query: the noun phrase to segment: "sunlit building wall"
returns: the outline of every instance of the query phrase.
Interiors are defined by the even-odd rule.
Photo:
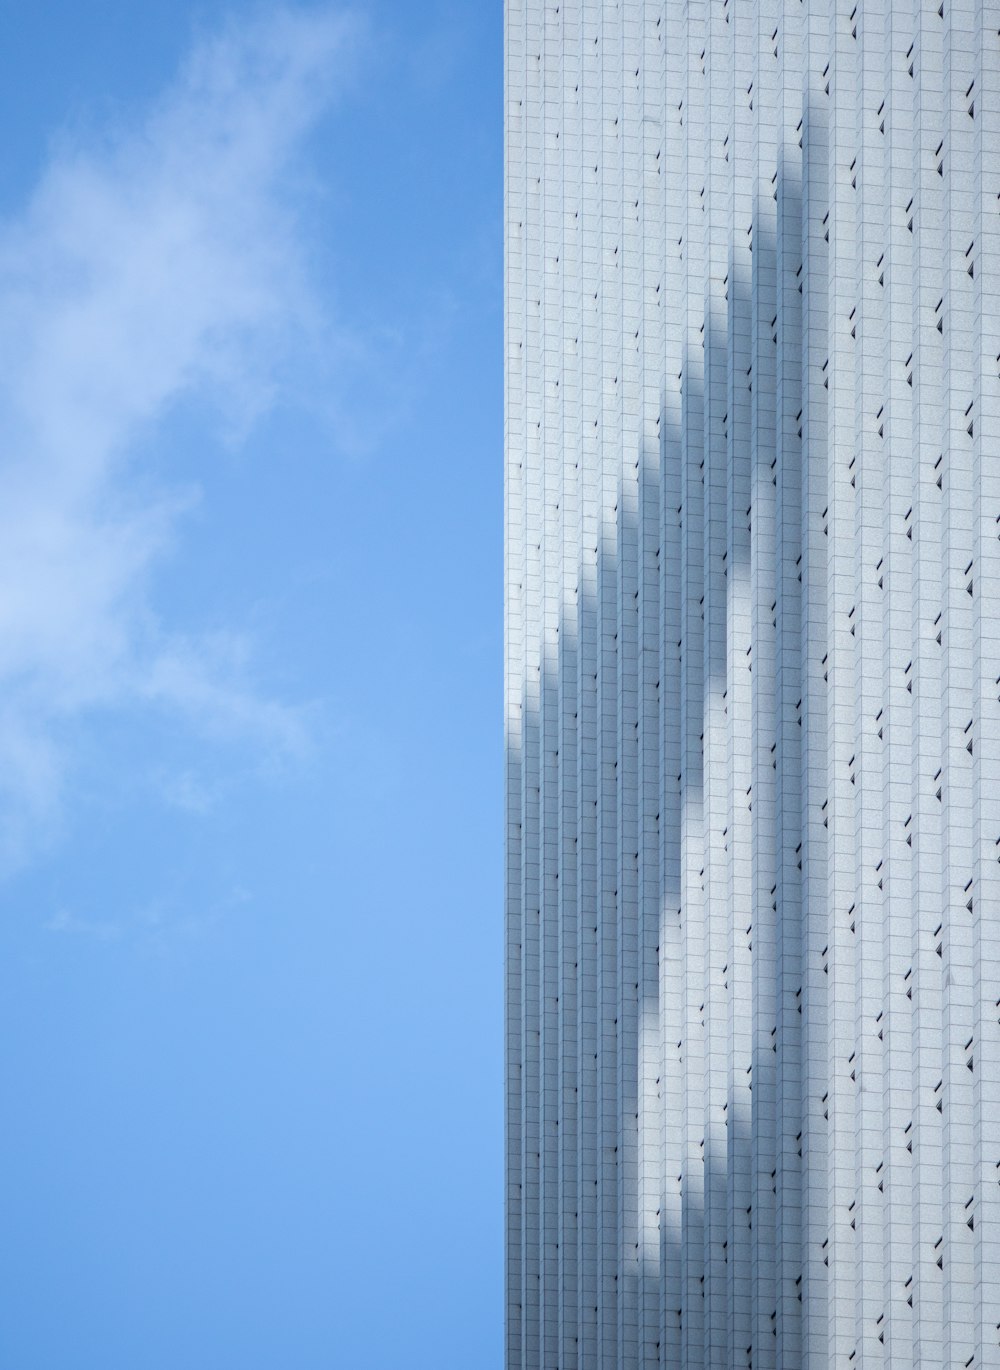
[[[506,98],[507,1362],[511,1370],[958,1367],[1000,1366],[1000,197],[1000,4],[933,0],[506,0]]]

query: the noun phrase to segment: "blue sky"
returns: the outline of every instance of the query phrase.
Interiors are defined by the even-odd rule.
[[[6,146],[0,193],[0,885],[0,1286],[0,1364],[7,1370],[309,1370],[313,1367],[499,1367],[501,1360],[501,6],[474,0],[370,0],[345,8],[116,0],[3,4],[0,104]]]

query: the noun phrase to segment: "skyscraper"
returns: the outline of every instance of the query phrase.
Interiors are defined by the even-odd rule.
[[[1000,1366],[1000,0],[506,0],[507,1366],[531,1370],[664,1366],[807,1370]]]

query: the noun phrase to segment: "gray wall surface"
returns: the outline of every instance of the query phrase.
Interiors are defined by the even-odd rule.
[[[1000,0],[506,0],[506,98],[507,1362],[510,1369],[1000,1367],[1000,1299]]]

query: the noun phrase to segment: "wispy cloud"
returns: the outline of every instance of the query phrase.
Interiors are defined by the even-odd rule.
[[[200,640],[159,617],[148,590],[150,568],[175,538],[179,516],[198,498],[197,490],[172,488],[142,459],[147,443],[178,401],[193,394],[215,405],[229,426],[245,428],[271,403],[297,338],[323,329],[313,303],[299,218],[298,156],[302,142],[341,83],[355,39],[353,26],[331,13],[281,11],[227,30],[198,45],[173,86],[137,126],[59,142],[24,212],[0,224],[0,705],[0,866],[9,863],[58,808],[66,773],[65,737],[93,709],[147,707],[170,710],[210,737],[248,737],[277,751],[300,750],[306,737],[302,711],[259,691],[238,636]]]
[[[199,817],[209,813],[215,806],[219,797],[219,787],[208,782],[204,776],[192,770],[175,768],[154,776],[154,782],[163,801],[172,808]]]
[[[90,938],[102,942],[118,941],[122,934],[122,927],[120,923],[109,920],[83,918],[65,909],[60,909],[52,917],[47,920],[44,926],[50,932],[67,934]]]
[[[42,924],[47,932],[90,942],[127,944],[157,956],[172,953],[185,943],[197,942],[226,920],[239,915],[251,901],[248,891],[236,884],[200,900],[180,899],[176,893],[162,893],[152,900],[131,910],[117,910],[112,914],[61,906]]]

